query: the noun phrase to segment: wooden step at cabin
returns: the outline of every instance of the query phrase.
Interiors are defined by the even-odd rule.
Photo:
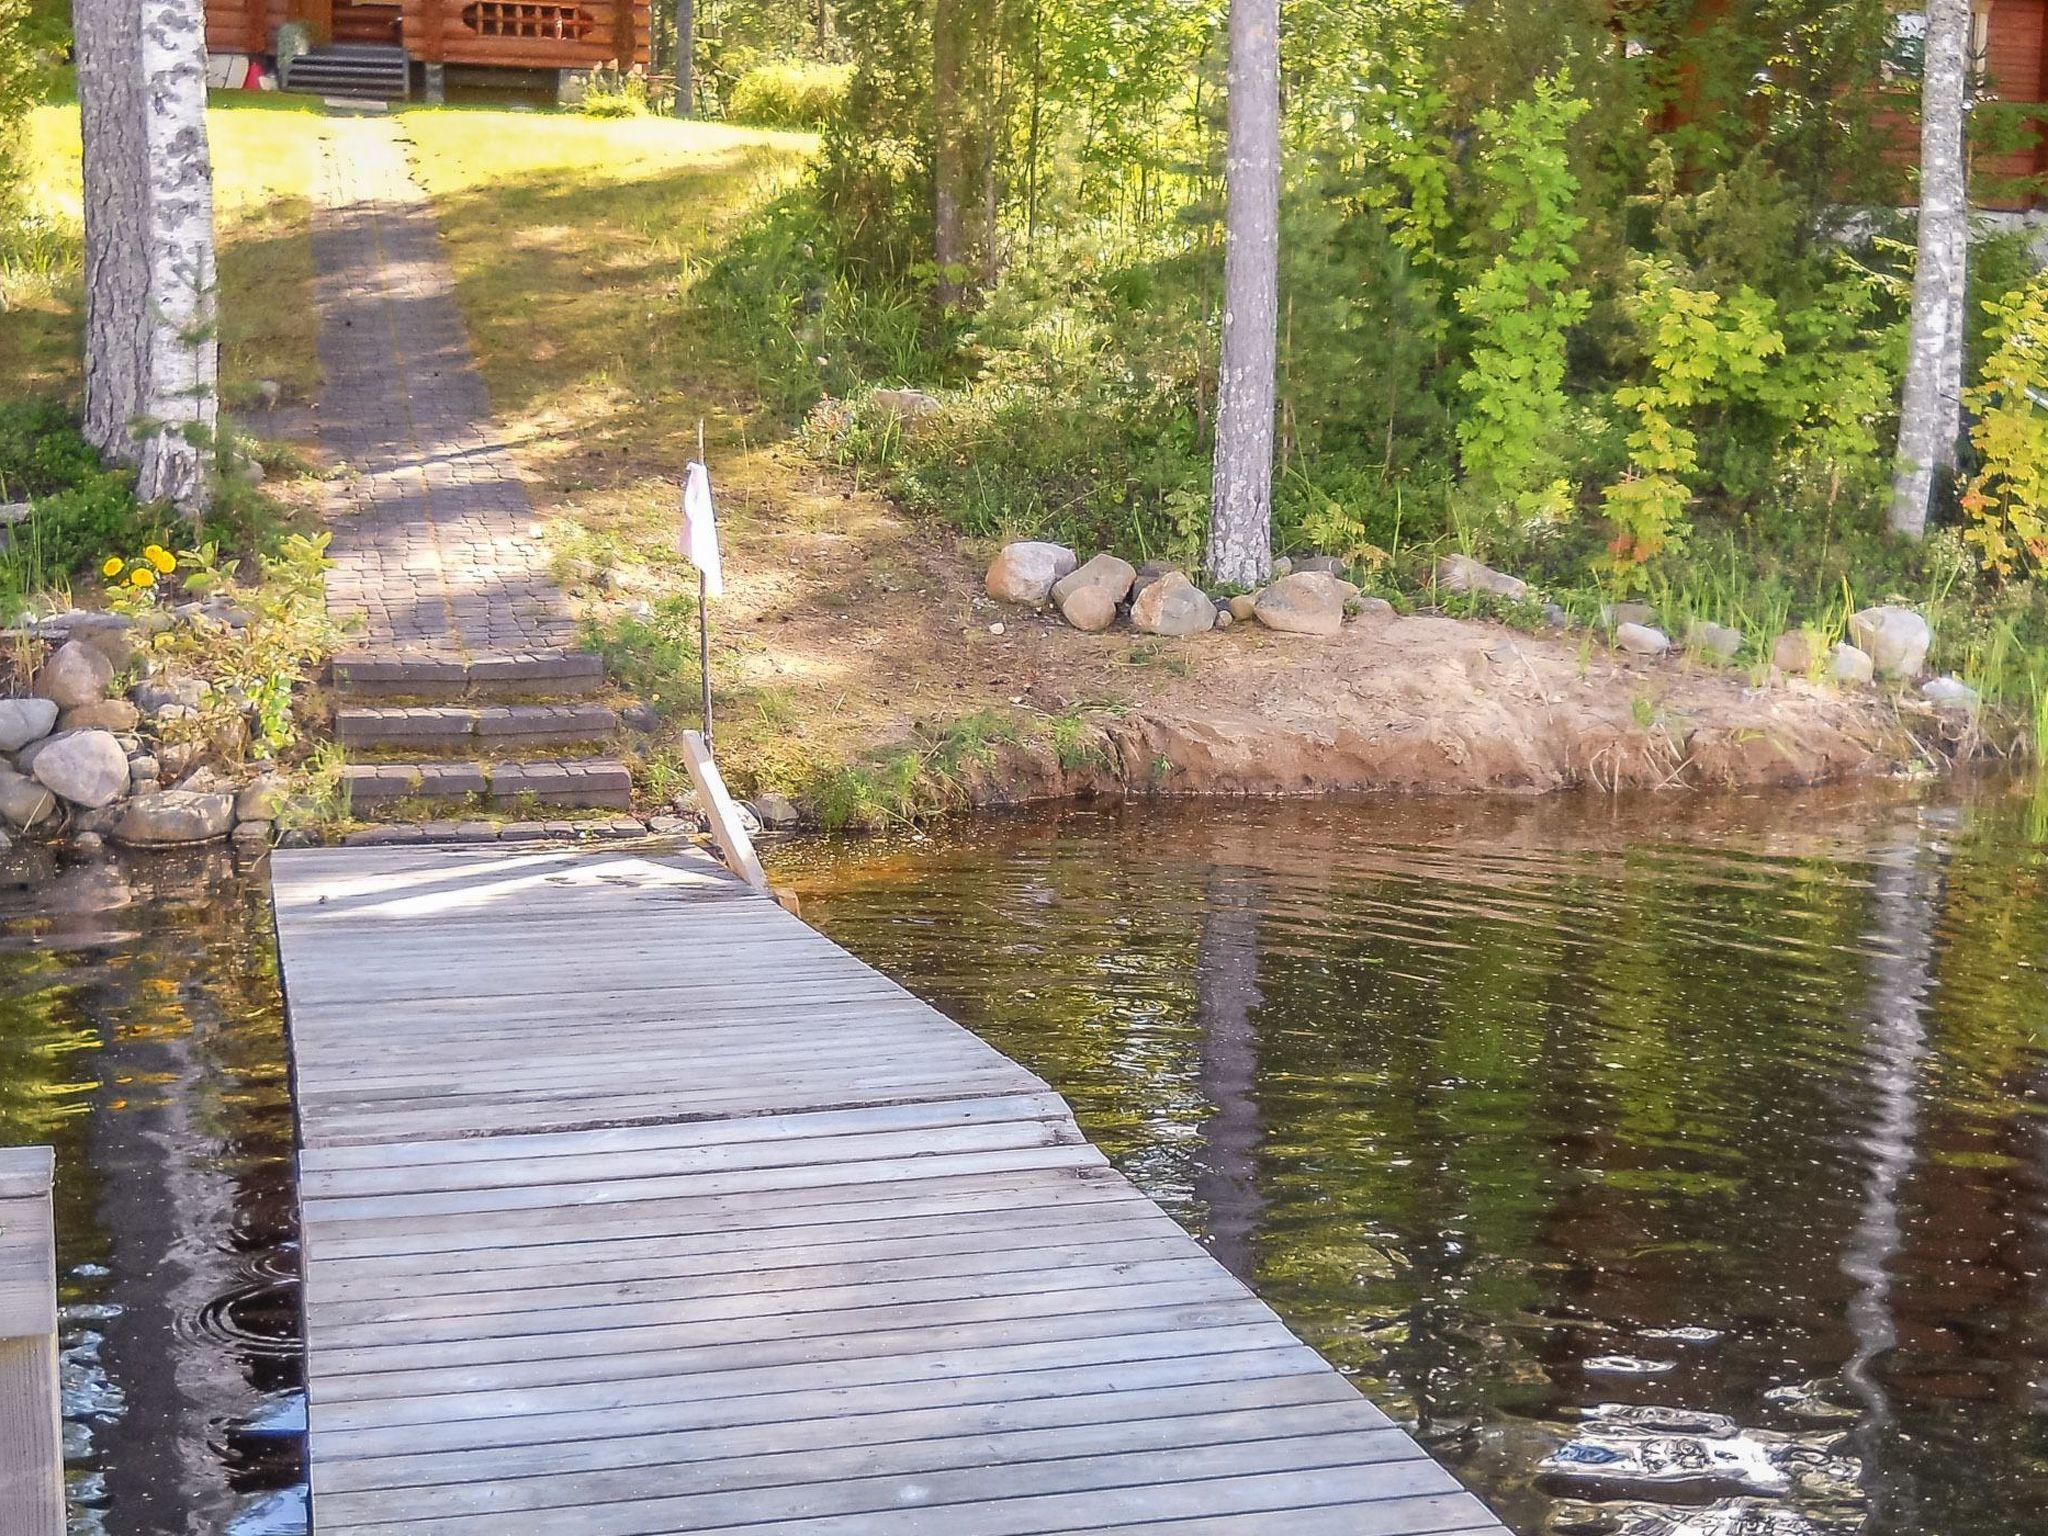
[[[324,97],[391,101],[406,99],[409,93],[409,62],[403,47],[360,43],[339,43],[308,50],[286,60],[282,66],[280,84],[288,92],[315,94]]]
[[[480,799],[501,807],[528,803],[571,807],[629,809],[632,786],[629,769],[615,759],[529,759],[512,762],[494,762],[457,760],[347,765],[341,772],[351,808],[359,814],[411,797],[440,801]]]
[[[608,738],[617,730],[618,718],[611,708],[595,703],[569,704],[512,704],[478,707],[451,705],[407,706],[347,706],[335,711],[335,734],[345,747],[400,748],[441,753],[597,742]]]
[[[603,659],[594,653],[575,651],[494,654],[463,658],[388,652],[357,651],[337,654],[331,664],[331,678],[337,690],[358,698],[419,698],[439,700],[533,696],[583,696],[596,692],[604,682]]]

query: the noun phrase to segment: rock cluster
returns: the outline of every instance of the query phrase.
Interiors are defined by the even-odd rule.
[[[121,615],[73,614],[41,624],[31,637],[51,647],[21,696],[0,698],[0,819],[9,834],[67,838],[80,851],[95,849],[106,839],[134,848],[156,848],[212,841],[234,835],[238,844],[268,845],[283,793],[281,782],[266,776],[237,785],[198,763],[208,748],[195,727],[176,728],[199,720],[207,692],[197,679],[172,676],[145,678],[121,697],[109,693],[116,678],[137,655],[130,621]]]
[[[1181,638],[1252,621],[1279,633],[1318,635],[1337,634],[1348,615],[1364,612],[1392,614],[1384,599],[1363,599],[1357,587],[1342,577],[1343,563],[1332,557],[1310,557],[1297,564],[1276,560],[1274,581],[1258,592],[1219,598],[1204,590],[1187,573],[1159,560],[1137,567],[1114,555],[1102,552],[1082,563],[1071,548],[1046,542],[1017,542],[1004,546],[988,569],[984,585],[989,596],[1001,602],[1036,607],[1053,606],[1070,626],[1088,633],[1108,630],[1122,617],[1139,633]]]

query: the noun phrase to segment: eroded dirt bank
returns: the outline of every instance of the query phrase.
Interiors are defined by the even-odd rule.
[[[1035,741],[1005,747],[969,778],[975,803],[995,805],[1075,794],[1284,795],[1370,791],[1420,793],[1543,792],[1568,789],[1791,787],[1883,774],[1919,755],[1906,716],[1881,690],[1837,691],[1831,687],[1683,660],[1639,661],[1590,636],[1537,637],[1485,623],[1421,616],[1358,620],[1331,639],[1271,634],[1250,626],[1182,642],[1146,666],[1147,677],[1118,707],[1091,712],[1092,752]],[[1042,696],[1058,687],[1038,677],[1026,692],[1044,708],[1072,706],[1074,698]]]

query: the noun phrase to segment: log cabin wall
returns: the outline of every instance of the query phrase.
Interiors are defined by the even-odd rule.
[[[1976,38],[1980,66],[1990,95],[2001,103],[2039,104],[2048,96],[2048,0],[1980,0]],[[1972,167],[1974,179],[1985,185],[1989,206],[2014,209],[2039,205],[2038,179],[2048,167],[2048,151],[2042,143],[2043,114],[2030,117],[2025,126],[2029,143],[2000,153],[1979,155]],[[2016,191],[2015,184],[2024,181],[2033,185]]]
[[[649,10],[648,0],[402,0],[404,45],[412,56],[429,62],[527,68],[589,68],[614,64],[645,66],[648,62]]]
[[[333,42],[400,41],[413,58],[432,62],[525,68],[587,68],[618,64],[645,68],[649,61],[650,14],[648,0],[392,0],[387,4],[332,1]],[[208,52],[266,54],[273,51],[277,29],[301,6],[289,0],[204,0]]]

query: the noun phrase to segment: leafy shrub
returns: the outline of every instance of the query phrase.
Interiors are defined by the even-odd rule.
[[[728,103],[727,117],[735,121],[763,126],[787,128],[821,128],[837,114],[843,104],[852,75],[852,66],[796,62],[765,64],[745,71],[733,84]]]
[[[587,79],[579,110],[586,116],[611,119],[645,116],[650,109],[646,80],[638,75],[626,75],[611,71],[593,71]]]
[[[78,431],[74,419],[68,410],[55,400],[33,399],[0,403],[0,501],[25,500],[79,485],[100,472],[99,457]]]

